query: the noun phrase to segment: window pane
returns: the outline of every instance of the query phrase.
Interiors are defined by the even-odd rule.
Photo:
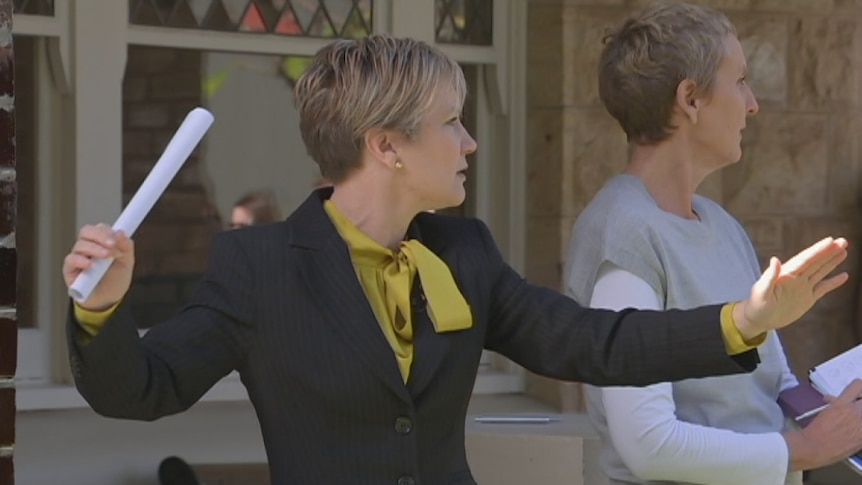
[[[129,0],[130,24],[179,28],[258,33],[271,33],[283,35],[333,38],[338,37],[358,38],[372,34],[372,18],[373,0]]]
[[[213,126],[136,233],[136,272],[129,300],[141,326],[150,326],[173,314],[189,298],[205,267],[209,242],[215,233],[227,228],[233,204],[245,193],[256,190],[270,190],[274,195],[283,218],[305,199],[318,179],[317,166],[307,156],[299,132],[289,76],[298,76],[304,68],[304,58],[291,58],[293,62],[280,56],[240,54],[166,48],[130,46],[124,82],[123,189],[125,200],[129,200],[140,185],[189,110],[196,106],[204,106],[216,116]]]
[[[13,5],[13,13],[18,14],[42,15],[53,16],[54,14],[54,0],[14,0]]]
[[[435,0],[435,29],[437,42],[456,44],[483,45],[493,45],[493,0]]]

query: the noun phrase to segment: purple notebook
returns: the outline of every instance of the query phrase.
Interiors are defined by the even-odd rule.
[[[788,389],[780,393],[778,398],[778,402],[786,417],[793,419],[800,415],[825,403],[821,394],[808,382],[804,382],[796,387]],[[797,423],[803,427],[807,426],[815,416],[801,420]]]

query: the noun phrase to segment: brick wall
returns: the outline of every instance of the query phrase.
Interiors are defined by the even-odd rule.
[[[724,10],[737,27],[748,58],[750,83],[760,103],[760,113],[751,120],[745,133],[743,161],[716,174],[705,182],[704,191],[723,205],[745,225],[763,262],[772,254],[785,258],[825,235],[846,235],[859,246],[862,236],[860,180],[862,161],[859,134],[862,129],[862,3],[856,0],[703,0],[697,2]],[[619,172],[628,160],[624,135],[599,102],[595,70],[604,30],[634,9],[653,1],[624,2],[605,0],[531,0],[528,24],[528,230],[527,277],[542,284],[558,288],[570,230],[579,213],[609,177]],[[851,283],[824,299],[804,318],[781,333],[795,373],[802,377],[810,366],[860,341],[855,319],[862,268],[857,247],[844,267],[852,272]],[[530,376],[527,391],[564,409],[579,409],[581,402],[577,385],[559,383]]]
[[[206,189],[201,160],[201,147],[197,148],[135,234],[136,262],[135,278],[129,300],[142,325],[149,326],[172,314],[189,296],[205,267],[208,246],[211,237],[222,227],[215,206]],[[124,105],[123,148],[123,198],[128,201],[143,181],[188,112],[201,104],[201,53],[197,51],[165,48],[130,46],[123,87]]]
[[[14,76],[12,34],[12,0],[0,0],[0,485],[14,485],[13,450],[15,439],[15,395],[14,378],[17,360],[17,332],[16,305],[17,265],[15,241],[16,203],[15,135],[14,110]]]

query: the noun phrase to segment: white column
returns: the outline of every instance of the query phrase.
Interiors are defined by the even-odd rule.
[[[433,44],[435,40],[435,2],[431,0],[392,0],[392,35],[400,37],[409,37],[429,43]]]
[[[72,0],[70,5],[72,74],[72,86],[74,101],[74,122],[75,138],[73,159],[68,162],[76,164],[75,176],[76,226],[96,222],[112,223],[119,214],[122,204],[122,83],[127,53],[126,34],[128,22],[128,1],[112,1]]]
[[[392,29],[392,13],[394,0],[384,1],[386,0],[377,0],[373,2],[372,19],[372,32],[376,34],[391,33]]]

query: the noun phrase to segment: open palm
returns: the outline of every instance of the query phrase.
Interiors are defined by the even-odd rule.
[[[828,237],[816,243],[782,264],[777,258],[771,258],[769,266],[752,288],[750,299],[745,302],[744,317],[753,327],[761,331],[781,328],[797,320],[805,313],[823,296],[845,283],[849,277],[846,272],[827,278],[847,257],[847,241],[842,238],[835,239]]]

